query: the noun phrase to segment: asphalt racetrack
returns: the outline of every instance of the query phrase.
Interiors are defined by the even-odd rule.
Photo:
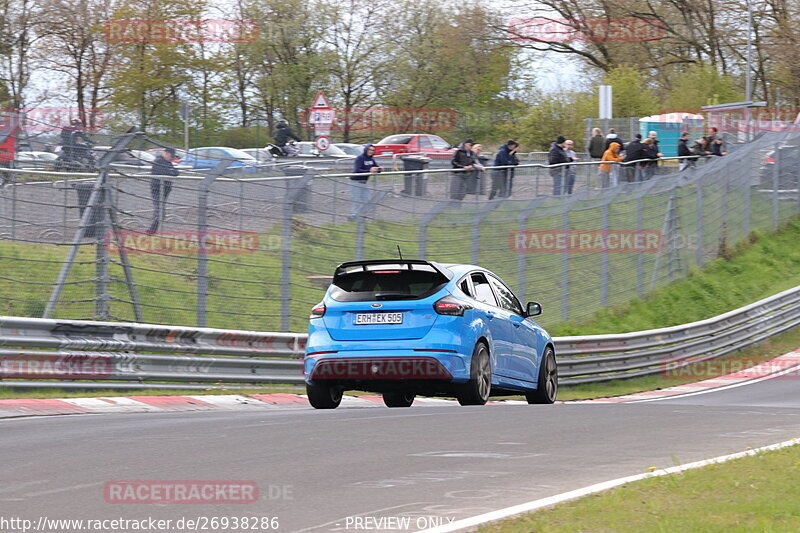
[[[349,407],[327,412],[305,408],[252,412],[115,414],[20,418],[0,421],[0,448],[4,465],[0,472],[0,516],[30,519],[125,519],[207,520],[213,517],[277,517],[277,522],[263,522],[248,531],[415,531],[628,475],[644,473],[651,467],[668,467],[800,437],[800,382],[795,374],[731,388],[655,401],[610,404],[570,403],[550,406],[490,405],[481,407],[421,406],[403,409]],[[160,481],[203,480],[255,482],[259,496],[253,503],[115,503],[108,498],[108,483],[129,480]]]

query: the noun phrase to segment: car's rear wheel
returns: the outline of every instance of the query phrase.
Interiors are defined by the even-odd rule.
[[[457,397],[458,401],[462,406],[471,405],[484,405],[488,400],[491,390],[491,366],[488,348],[483,342],[479,342],[474,348],[470,368],[470,381],[464,385]]]
[[[335,409],[340,405],[343,394],[343,390],[335,384],[322,381],[312,385],[306,383],[306,389],[309,402],[315,409]]]
[[[548,347],[543,355],[538,380],[537,390],[526,393],[526,398],[529,404],[553,404],[556,400],[558,388],[558,373],[556,359],[552,348]]]
[[[415,397],[415,393],[401,392],[388,392],[383,394],[383,400],[386,406],[391,408],[400,407],[409,407],[413,404]]]

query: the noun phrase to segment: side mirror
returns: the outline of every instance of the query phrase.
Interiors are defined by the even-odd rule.
[[[526,306],[526,315],[530,317],[542,315],[542,305],[537,302],[528,302]]]

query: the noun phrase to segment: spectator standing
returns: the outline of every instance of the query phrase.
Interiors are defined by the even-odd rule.
[[[353,168],[353,174],[359,174],[350,176],[352,194],[353,200],[349,220],[355,220],[362,207],[368,202],[369,193],[367,182],[371,174],[378,173],[383,170],[374,159],[375,149],[374,144],[366,144],[362,153],[355,158]]]
[[[490,200],[496,196],[503,197],[510,197],[511,193],[515,168],[506,168],[504,169],[497,169],[492,171],[492,180],[491,189],[489,195]],[[516,166],[519,165],[519,160],[516,154],[520,143],[510,139],[507,143],[500,147],[495,157],[493,166],[498,167]]]
[[[470,173],[471,175],[467,182],[467,187],[466,194],[471,194],[480,195],[484,189],[483,185],[485,173],[485,167],[484,163],[489,159],[485,156],[481,156],[482,150],[482,144],[474,144],[471,149],[473,156],[473,160],[474,170]]]
[[[692,155],[692,151],[688,144],[690,137],[688,131],[683,131],[679,139],[677,149],[677,153],[679,157],[687,157]],[[696,158],[681,159],[679,165],[679,170],[682,171],[689,167],[693,167],[696,160]]]
[[[285,155],[291,155],[285,148],[289,139],[293,139],[298,142],[302,140],[290,130],[288,123],[284,120],[279,120],[276,126],[276,130],[274,135],[275,145],[283,151]]]
[[[568,165],[566,172],[566,177],[565,190],[566,194],[572,194],[577,174],[577,166],[573,165]],[[566,140],[564,144],[564,150],[571,163],[574,162],[581,161],[574,149],[574,144],[573,140]]]
[[[172,189],[172,180],[159,177],[151,178],[150,184],[151,196],[153,203],[153,218],[147,233],[152,234],[156,232],[165,214],[167,201]],[[172,162],[176,159],[175,149],[167,146],[153,162],[151,168],[151,175],[173,177],[178,176],[179,172],[174,166]]]
[[[474,143],[473,139],[465,139],[458,147],[451,161],[452,168],[456,170],[451,174],[450,189],[450,196],[452,199],[461,200],[465,197],[467,189],[467,181],[472,177],[473,172],[466,172],[475,170],[475,156],[471,149]]]
[[[723,156],[727,155],[727,146],[721,135],[719,133],[717,127],[710,127],[709,133],[707,149],[711,155],[718,156]]]
[[[620,151],[624,150],[624,144],[621,138],[619,137],[614,128],[610,128],[605,141],[604,148],[606,151],[612,142],[620,144]]]
[[[644,159],[644,153],[642,149],[641,134],[636,134],[635,138],[625,146],[625,156],[623,160],[622,174],[623,178],[626,182],[634,182],[638,180],[637,164],[633,162]]]
[[[643,158],[646,160],[638,164],[642,181],[648,181],[654,176],[660,154],[657,150],[656,143],[652,137],[649,137],[643,141],[641,151]]]
[[[598,128],[593,128],[592,132],[592,136],[589,143],[589,149],[588,149],[590,157],[594,160],[600,160],[603,156],[605,149],[605,139],[602,134],[601,130]]]
[[[691,149],[692,154],[699,156],[707,156],[711,154],[708,150],[708,139],[705,137],[701,137],[697,139]]]
[[[601,188],[616,187],[618,184],[618,174],[619,166],[611,163],[608,163],[599,165],[600,181]],[[609,147],[604,153],[602,161],[621,162],[623,158],[620,154],[620,143],[611,143]]]
[[[548,165],[561,165],[570,161],[564,149],[564,145],[566,141],[565,136],[559,135],[555,141],[551,145],[548,155]],[[566,176],[566,170],[565,166],[557,166],[549,169],[553,182],[553,195],[558,196],[563,193],[562,186],[562,178]]]

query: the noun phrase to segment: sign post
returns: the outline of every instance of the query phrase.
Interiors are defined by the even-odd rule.
[[[331,126],[334,120],[334,110],[331,108],[327,99],[321,90],[316,96],[312,104],[309,115],[309,122],[314,124],[315,144],[316,149],[322,152],[326,151],[329,147],[331,143],[329,138]]]

